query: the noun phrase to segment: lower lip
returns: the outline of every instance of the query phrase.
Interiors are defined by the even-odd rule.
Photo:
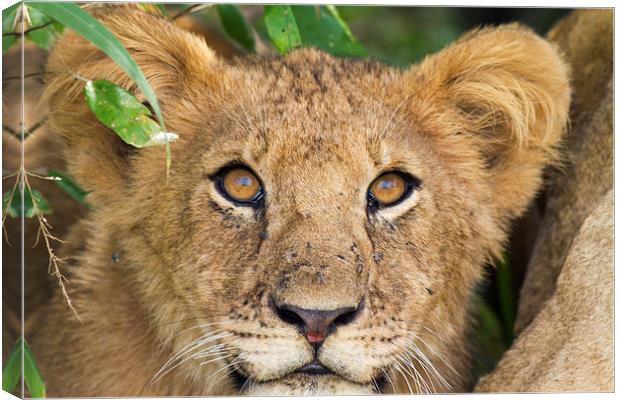
[[[312,363],[308,364],[301,368],[294,372],[296,372],[309,374],[316,375],[321,375],[332,374],[332,372],[330,371],[325,367],[317,361],[313,361]]]

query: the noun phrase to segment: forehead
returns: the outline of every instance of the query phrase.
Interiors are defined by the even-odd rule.
[[[396,108],[395,87],[397,72],[376,62],[365,60],[333,58],[323,53],[312,50],[299,50],[283,58],[249,60],[243,64],[233,68],[227,80],[231,99],[228,113],[235,128],[231,134],[238,145],[246,147],[245,151],[253,158],[263,158],[267,156],[277,162],[285,162],[289,165],[307,164],[313,160],[324,162],[331,160],[343,162],[366,155],[372,159],[382,156],[377,146],[388,132],[393,132],[394,114]]]

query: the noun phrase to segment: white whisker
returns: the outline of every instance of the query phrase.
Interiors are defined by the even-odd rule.
[[[156,382],[172,370],[189,359],[191,359],[191,355],[184,358],[185,355],[209,343],[232,335],[231,333],[225,332],[215,334],[213,333],[218,332],[222,330],[218,330],[202,336],[192,341],[169,359],[155,374],[150,383],[154,383]]]
[[[396,389],[393,381],[389,375],[389,374],[384,368],[380,368],[386,378],[390,383],[392,387],[393,390],[393,394],[397,394],[397,390]]]
[[[407,378],[407,377],[401,369],[399,365],[400,365],[399,361],[398,360],[394,360],[395,362],[393,365],[393,366],[400,374],[405,380],[407,386],[409,390],[410,394],[414,394],[414,392]]]

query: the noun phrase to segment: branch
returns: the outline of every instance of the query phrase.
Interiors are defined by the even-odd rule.
[[[3,130],[6,131],[14,136],[19,136],[19,135],[16,130],[8,126],[3,124],[2,127]]]
[[[2,79],[3,81],[23,79],[36,76],[43,75],[44,73],[44,71],[39,71],[41,72],[36,72],[25,74],[22,76],[15,76],[3,77]]]
[[[25,35],[33,31],[45,28],[55,22],[54,20],[50,20],[44,24],[32,27],[22,32],[7,32],[2,34],[3,37],[8,36],[18,36]]]
[[[82,322],[72,302],[67,289],[66,284],[68,281],[65,276],[61,273],[59,265],[65,260],[57,256],[52,245],[52,241],[64,243],[64,241],[52,235],[50,231],[52,227],[47,220],[42,214],[33,198],[34,213],[39,223],[39,227],[35,241],[35,247],[39,242],[40,237],[43,237],[49,256],[48,273],[56,278],[61,292],[68,306],[78,321]],[[24,187],[23,190],[27,190],[32,193],[27,177],[27,172],[23,176]]]
[[[28,137],[41,127],[44,122],[45,122],[46,118],[41,119],[43,120],[38,121],[31,126],[30,128],[25,130],[24,133],[24,139]],[[15,129],[3,124],[2,127],[3,130],[6,131],[21,140],[21,136],[20,132],[16,131]]]
[[[25,135],[27,137],[32,134],[39,128],[41,127],[44,122],[45,122],[46,118],[43,118],[35,123],[28,129],[26,130]]]
[[[208,7],[212,6],[212,4],[195,4],[181,11],[174,15],[174,16],[170,19],[175,20],[185,15],[195,12],[199,11]]]

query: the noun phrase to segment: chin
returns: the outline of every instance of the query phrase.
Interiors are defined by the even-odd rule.
[[[273,381],[260,382],[248,381],[245,386],[241,394],[256,396],[294,396],[317,395],[369,395],[381,393],[379,385],[375,387],[372,385],[361,385],[342,378],[334,374],[325,374],[319,375],[300,373],[295,373]]]

